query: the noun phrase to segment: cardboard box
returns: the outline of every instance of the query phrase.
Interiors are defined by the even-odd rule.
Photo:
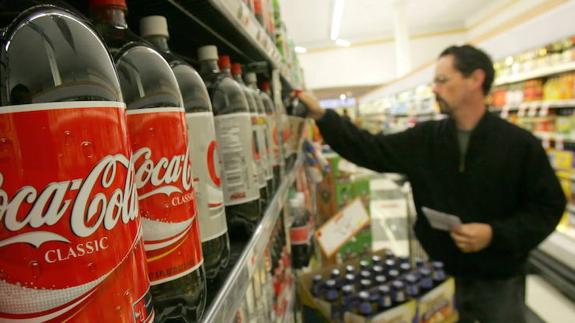
[[[445,322],[457,317],[455,306],[455,283],[453,278],[450,278],[443,283],[424,295],[418,300],[417,313],[419,323],[426,323]]]
[[[455,295],[455,284],[453,278],[448,278],[446,281],[421,297],[417,300],[412,300],[370,318],[365,318],[353,313],[348,312],[344,313],[344,322],[355,323],[396,323],[403,322],[408,323],[412,322],[421,323],[447,323],[456,322],[458,317],[456,312],[454,299]],[[332,269],[337,268],[343,271],[346,265],[350,265],[358,266],[361,259],[359,258],[343,264],[327,267],[301,275],[298,280],[298,296],[304,308],[304,322],[320,322],[317,317],[322,317],[322,320],[330,321],[331,313],[330,304],[320,299],[316,299],[311,293],[311,288],[313,276],[320,274],[324,277],[328,276]],[[373,253],[383,257],[384,251]]]

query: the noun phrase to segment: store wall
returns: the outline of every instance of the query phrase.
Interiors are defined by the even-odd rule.
[[[466,38],[470,41],[479,40],[475,44],[489,53],[496,60],[547,44],[565,37],[575,35],[575,0],[514,0],[516,1],[501,2],[498,7],[504,10],[494,15],[491,9],[490,19],[484,15],[488,11],[478,13],[475,19],[483,19],[484,25],[478,25],[470,29]],[[435,66],[431,64],[426,66],[422,66],[412,74],[383,86],[363,96],[360,101],[367,102],[391,94],[406,90],[431,81]],[[500,33],[491,33],[495,28]],[[468,22],[473,25],[473,18]]]
[[[315,89],[350,86],[383,84],[396,79],[394,41],[388,41],[373,44],[354,46],[343,48],[324,50],[299,55],[300,63],[305,72],[306,83],[308,88]],[[421,65],[431,60],[439,54],[442,49],[449,45],[462,42],[465,38],[465,33],[456,33],[440,34],[433,36],[415,39],[410,42],[412,67]]]

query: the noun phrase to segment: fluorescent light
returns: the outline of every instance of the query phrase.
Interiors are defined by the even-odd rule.
[[[331,25],[330,38],[332,40],[336,40],[339,36],[344,6],[344,0],[334,0],[334,4],[332,16],[332,21]]]
[[[336,45],[343,47],[349,47],[351,44],[351,42],[346,40],[340,39],[338,39],[335,41]]]
[[[307,52],[307,49],[304,47],[296,46],[295,48],[295,52],[298,53],[303,54]]]

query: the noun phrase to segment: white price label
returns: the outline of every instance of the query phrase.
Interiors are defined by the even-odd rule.
[[[344,208],[341,212],[334,216],[316,231],[316,237],[324,254],[329,257],[333,255],[338,249],[356,233],[369,223],[369,217],[360,199],[356,199],[356,200]]]

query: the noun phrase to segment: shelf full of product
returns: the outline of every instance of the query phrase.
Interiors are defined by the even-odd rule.
[[[195,49],[203,45],[212,44],[217,46],[224,53],[243,64],[265,61],[271,64],[273,68],[277,70],[285,84],[291,88],[303,88],[304,84],[302,72],[293,42],[289,40],[287,31],[281,16],[280,1],[264,0],[251,1],[233,0],[188,1],[168,0],[156,0],[143,2],[134,0],[127,0],[131,10],[128,19],[136,26],[140,17],[162,13],[170,22],[175,42],[174,47],[175,51],[189,57],[195,57]]]
[[[6,147],[0,161],[1,198],[13,220],[1,221],[0,294],[15,296],[0,300],[0,321],[15,319],[38,321],[119,321],[162,322],[170,320],[220,322],[243,316],[246,320],[289,321],[294,292],[289,234],[285,227],[284,203],[302,163],[301,148],[305,122],[295,102],[285,96],[301,84],[301,74],[293,48],[276,49],[276,34],[242,1],[161,1],[88,0],[58,2],[57,6],[48,1],[15,1],[3,3],[1,68],[0,123],[1,144]],[[240,20],[247,19],[258,25],[240,25],[223,11],[237,7],[244,11]],[[268,4],[268,15],[273,15],[271,1],[258,1]]]
[[[569,202],[564,215],[556,231],[533,252],[533,262],[538,269],[568,295],[575,296],[575,237],[572,233],[575,227],[575,210],[572,206],[573,201],[575,138],[575,125],[573,121],[573,114],[575,110],[575,55],[574,38],[569,38],[558,41],[541,48],[507,58],[494,64],[498,76],[492,94],[492,111],[499,113],[501,117],[530,131],[540,139],[547,152]]]
[[[295,181],[297,171],[301,168],[303,161],[303,156],[301,155],[291,172],[285,176],[282,183],[271,202],[258,226],[249,242],[242,249],[241,254],[237,260],[231,263],[235,263],[233,267],[226,277],[222,286],[217,288],[219,291],[207,309],[204,318],[204,322],[230,322],[236,315],[241,306],[250,285],[253,277],[257,272],[257,267],[262,261],[275,227],[279,219],[281,219],[280,215],[287,200],[289,189]]]

